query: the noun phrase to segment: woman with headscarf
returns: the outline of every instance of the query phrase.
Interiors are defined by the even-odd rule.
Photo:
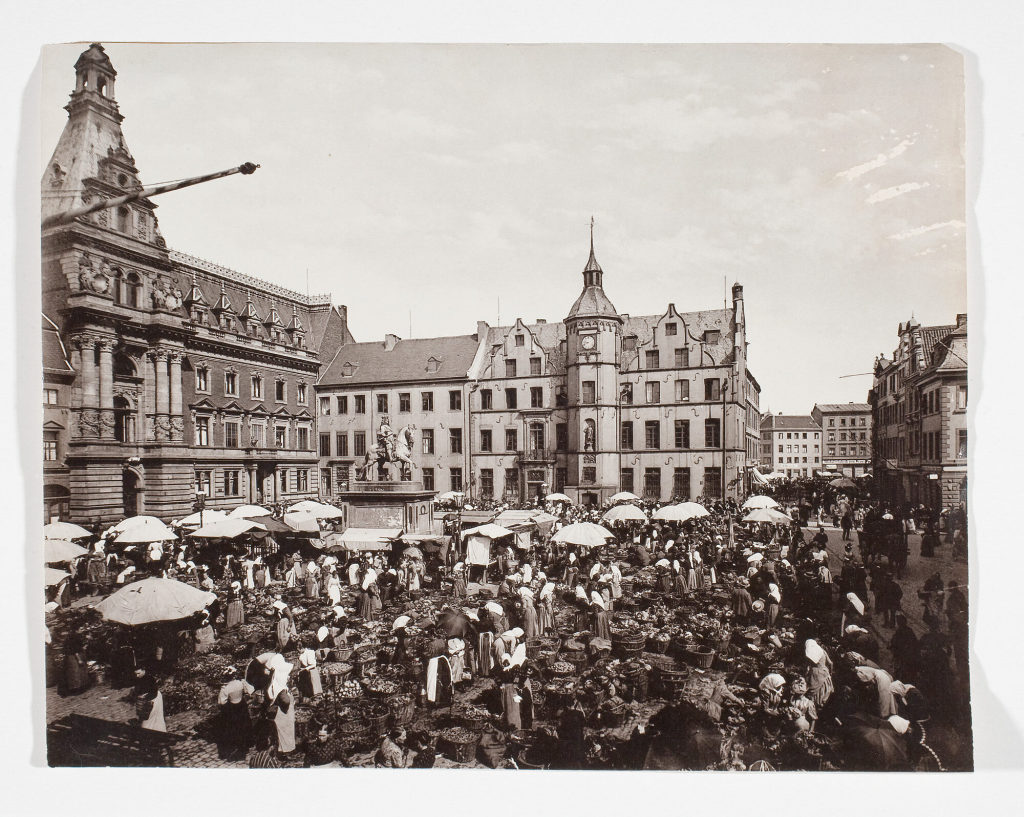
[[[538,614],[534,604],[534,592],[527,587],[521,587],[519,593],[520,593],[521,615],[520,613],[522,627],[524,631],[526,639],[536,638],[540,632],[539,627]]]
[[[318,598],[320,594],[319,569],[315,562],[311,561],[307,567],[307,569],[304,587],[305,598],[309,600],[314,600]]]
[[[286,574],[285,579],[287,589],[295,588],[299,586],[301,569],[301,562],[294,559]]]
[[[91,684],[91,677],[89,673],[84,650],[84,640],[78,633],[73,633],[68,636],[64,646],[64,652],[63,675],[60,690],[62,695],[77,694],[89,688]]]
[[[785,677],[780,672],[770,671],[760,682],[758,686],[765,712],[772,714],[777,713],[781,705],[786,683]]]
[[[158,682],[153,670],[145,667],[139,667],[136,671],[136,683],[133,695],[135,699],[136,713],[141,728],[163,732],[167,732],[164,716],[164,705],[162,693],[159,688]]]
[[[807,675],[808,694],[818,709],[823,708],[830,698],[834,690],[832,679],[833,664],[826,652],[814,639],[808,639],[805,643],[805,655],[811,666]]]
[[[328,571],[326,582],[326,593],[332,607],[340,604],[341,596],[341,583],[334,565],[331,565]]]
[[[239,581],[233,581],[229,588],[227,598],[227,604],[225,614],[225,631],[230,631],[245,623],[245,615],[244,606],[241,598],[242,586]]]
[[[553,598],[555,587],[554,583],[550,582],[545,582],[540,591],[537,607],[538,617],[538,631],[543,634],[556,628],[553,607]]]
[[[254,686],[241,677],[235,667],[229,667],[225,672],[225,681],[218,694],[217,702],[220,709],[220,714],[217,724],[218,737],[216,741],[220,758],[229,760],[243,758],[252,742],[253,730],[247,699],[255,690]]]
[[[772,582],[768,584],[768,589],[765,597],[767,628],[773,630],[780,611],[781,601],[781,591],[776,583]]]
[[[465,563],[460,561],[455,564],[452,569],[452,592],[454,597],[458,599],[465,598],[467,594],[467,587],[465,575]]]
[[[611,641],[610,623],[610,617],[604,600],[601,594],[596,589],[592,589],[590,595],[591,619],[591,629],[594,635],[599,638]]]
[[[314,698],[323,693],[320,671],[317,665],[317,660],[315,651],[307,646],[300,644],[298,657],[299,669],[297,684],[299,693],[305,697]]]
[[[208,653],[214,649],[215,641],[215,634],[214,629],[210,621],[210,614],[205,610],[198,614],[198,624],[193,632],[194,646],[195,653],[200,654],[204,654]]]
[[[656,584],[658,591],[664,594],[672,593],[674,584],[672,573],[672,565],[668,559],[662,558],[655,563],[657,574]],[[677,577],[679,572],[676,572]]]
[[[288,687],[288,677],[293,667],[277,652],[271,658],[267,665],[271,677],[266,690],[267,712],[268,719],[274,724],[279,755],[288,755],[296,749],[295,734],[295,701]]]
[[[862,666],[857,666],[855,670],[858,679],[861,683],[872,686],[877,698],[878,715],[883,718],[898,714],[896,702],[891,686],[893,679],[886,671],[876,667]]]
[[[294,622],[291,617],[290,611],[284,602],[277,600],[273,605],[277,613],[278,618],[275,632],[276,638],[276,645],[278,652],[284,652],[290,645],[297,632]]]

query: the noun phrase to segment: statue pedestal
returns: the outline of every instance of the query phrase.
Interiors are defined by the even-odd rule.
[[[366,528],[400,528],[409,533],[440,533],[433,529],[434,503],[436,492],[424,489],[421,481],[367,481],[353,480],[348,491],[339,492],[336,496],[337,504],[345,511],[347,527]]]

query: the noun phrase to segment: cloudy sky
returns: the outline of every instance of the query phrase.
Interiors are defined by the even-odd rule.
[[[943,46],[139,46],[110,44],[126,139],[147,184],[256,161],[262,170],[156,198],[162,232],[171,247],[305,292],[328,292],[347,307],[357,340],[382,339],[386,332],[414,336],[471,333],[477,320],[514,319],[562,319],[581,288],[591,214],[607,293],[620,312],[657,315],[672,301],[682,312],[722,306],[723,281],[745,284],[752,370],[762,385],[762,409],[806,414],[815,402],[864,401],[871,378],[841,376],[869,372],[876,353],[893,351],[897,324],[913,315],[923,323],[949,323],[965,306],[962,57]],[[80,46],[53,46],[43,53],[41,172],[60,134]]]

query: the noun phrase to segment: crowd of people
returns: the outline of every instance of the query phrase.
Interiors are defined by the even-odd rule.
[[[308,549],[262,555],[244,547],[225,550],[186,538],[166,550],[147,549],[142,561],[100,538],[76,570],[84,592],[93,592],[146,574],[167,576],[216,593],[216,599],[187,623],[123,634],[112,648],[111,677],[133,685],[137,722],[143,729],[166,730],[160,679],[170,677],[181,654],[217,652],[220,640],[255,619],[274,618],[266,632],[247,639],[247,661],[229,665],[214,699],[219,710],[215,735],[221,757],[268,768],[302,755],[307,766],[350,761],[330,718],[313,719],[300,740],[296,733],[296,707],[323,702],[332,690],[325,669],[339,653],[348,654],[371,634],[375,644],[390,644],[386,660],[405,689],[413,690],[417,712],[451,706],[471,689],[508,733],[531,728],[539,719],[534,702],[548,672],[527,653],[527,645],[572,633],[593,658],[607,655],[635,604],[643,575],[660,603],[699,605],[713,592],[726,593],[721,627],[733,636],[721,657],[757,657],[752,632],[772,661],[757,663],[759,679],[751,683],[766,730],[833,733],[851,725],[891,728],[905,744],[907,763],[942,762],[923,736],[928,722],[955,729],[968,725],[966,588],[933,575],[913,600],[900,585],[907,565],[906,530],[884,506],[840,497],[831,510],[836,519],[819,521],[797,505],[790,508],[792,524],[742,524],[744,512],[735,500],[705,502],[709,515],[684,522],[620,521],[607,524],[614,537],[604,548],[558,544],[557,532],[573,522],[601,522],[606,508],[588,508],[561,502],[547,508],[557,519],[545,536],[535,529],[528,548],[496,541],[491,585],[471,583],[457,527],[449,542],[425,555],[419,548],[332,554]],[[433,765],[435,750],[429,734],[397,723],[382,739],[373,760],[383,766]],[[81,636],[71,631],[64,636],[60,692],[78,694],[91,684]],[[558,716],[559,757],[583,764],[582,701],[565,703]],[[743,689],[719,677],[698,708],[711,724],[722,724],[732,708],[744,704]],[[606,700],[640,701],[637,691],[611,673],[597,676]],[[920,604],[927,632],[914,632],[906,614],[909,604]],[[828,520],[842,531],[843,556],[829,551]],[[660,503],[636,501],[650,517]],[[922,557],[935,543],[922,538]]]

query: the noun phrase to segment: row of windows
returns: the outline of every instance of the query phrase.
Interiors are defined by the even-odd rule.
[[[195,369],[196,383],[196,391],[202,393],[210,393],[210,374],[208,368],[201,366]],[[237,373],[233,372],[224,372],[224,396],[237,396],[239,381]],[[252,375],[250,379],[250,397],[254,400],[263,400],[263,377],[259,375]],[[287,380],[277,379],[274,386],[274,397],[276,402],[282,403],[287,402]],[[298,404],[303,405],[307,404],[308,394],[307,384],[299,382],[296,386],[296,400]]]
[[[644,448],[648,450],[658,450],[662,449],[661,428],[661,421],[644,421]],[[687,449],[691,448],[690,429],[690,420],[675,420],[673,426],[673,448],[680,449]],[[719,448],[721,444],[721,419],[713,418],[704,421],[704,448]],[[622,450],[634,450],[634,423],[630,421],[621,423],[620,438],[620,446]]]
[[[266,447],[266,425],[254,423],[250,424],[250,438],[247,442],[241,439],[241,426],[239,422],[227,420],[223,426],[223,447],[229,448],[250,447]],[[208,447],[214,445],[211,429],[211,418],[207,416],[196,416],[194,428],[194,445],[200,447]],[[293,450],[311,450],[310,439],[310,427],[300,426],[295,429],[292,441]],[[273,430],[274,439],[273,447],[280,449],[289,449],[288,425],[274,425]]]
[[[839,426],[842,427],[847,426],[847,418],[839,418]],[[829,418],[828,425],[830,427],[836,427],[836,418]],[[866,426],[866,417],[859,417],[859,424],[861,427]],[[850,426],[854,426],[858,424],[855,420],[856,418],[850,418],[849,423]]]
[[[856,432],[850,431],[852,432],[839,432],[839,442],[846,442],[849,434],[849,441],[856,441],[859,433],[859,440],[867,440],[866,431]],[[828,434],[827,441],[831,443],[836,442],[836,432],[830,431]]]
[[[310,469],[282,469],[277,472],[278,487],[281,493],[298,492],[307,492],[310,488]],[[234,497],[241,496],[242,474],[241,470],[235,469],[229,469],[222,472],[216,496]],[[194,476],[196,493],[214,497],[214,472],[210,470],[196,470]]]
[[[786,432],[786,439],[808,439],[808,432]],[[820,432],[813,432],[813,439],[816,440],[820,439]],[[781,440],[781,432],[779,432],[780,438]]]
[[[865,444],[858,446],[838,446],[838,456],[855,456],[866,457],[868,454],[868,448]],[[836,446],[828,446],[826,454],[830,457],[836,457]]]
[[[806,456],[802,457],[786,457],[784,461],[788,464],[797,463],[808,463],[810,459]],[[820,457],[815,455],[811,461],[815,464],[820,464]],[[782,464],[783,460],[781,456],[778,459],[779,464]]]
[[[792,445],[785,445],[785,453],[808,453],[808,444],[803,444],[802,446],[798,444]],[[778,453],[784,453],[784,446],[781,444],[778,445]],[[816,443],[813,447],[813,452],[818,452],[820,448]],[[770,447],[768,447],[767,451],[770,451]]]
[[[339,395],[334,398],[333,404],[331,396],[320,396],[318,411],[321,416],[330,416],[333,408],[338,415],[347,415],[349,411],[349,395]],[[457,411],[462,409],[462,390],[450,390],[449,394],[449,410]],[[408,392],[398,394],[398,412],[407,413],[411,412],[412,395]],[[432,412],[434,408],[434,392],[420,392],[421,410],[425,412]],[[353,414],[366,414],[366,395],[352,395]],[[390,404],[389,394],[377,394],[377,414],[389,414]]]
[[[703,382],[704,386],[704,400],[716,402],[722,399],[722,382],[720,378],[705,378]],[[645,402],[649,404],[657,404],[661,402],[661,381],[647,381],[644,385],[644,392]],[[690,386],[690,379],[674,381],[674,396],[675,402],[687,402],[691,399]],[[624,404],[633,404],[634,400],[633,383],[627,383],[622,386],[621,399]],[[594,402],[593,397],[587,400],[587,380],[584,384],[582,403]]]

